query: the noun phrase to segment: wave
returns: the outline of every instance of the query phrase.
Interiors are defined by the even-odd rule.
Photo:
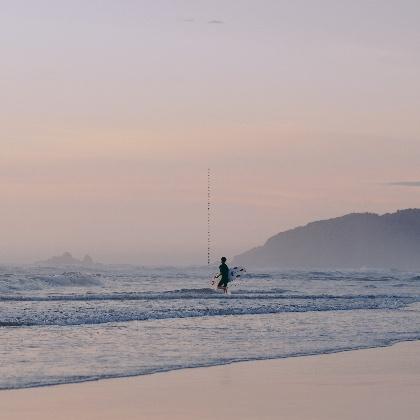
[[[241,278],[244,279],[271,279],[273,278],[273,274],[265,273],[245,273],[247,274],[243,274]]]
[[[0,295],[0,301],[32,302],[79,301],[122,301],[189,300],[222,300],[226,299],[233,300],[283,300],[287,299],[306,300],[343,300],[366,299],[407,299],[408,297],[404,295],[374,294],[345,294],[341,295],[325,294],[301,294],[285,289],[278,288],[265,290],[233,290],[230,295],[225,295],[211,288],[185,288],[176,290],[157,292],[124,292],[102,293],[68,294],[52,294],[45,296],[11,295]]]
[[[189,305],[176,306],[166,305],[162,302],[151,305],[136,304],[130,305],[120,301],[116,305],[104,304],[93,306],[91,302],[86,302],[76,306],[70,304],[64,305],[60,302],[52,302],[46,307],[35,308],[32,303],[28,310],[12,307],[7,310],[3,308],[0,323],[0,327],[17,327],[43,325],[55,325],[59,326],[74,325],[82,325],[165,319],[197,318],[206,317],[275,314],[297,312],[318,312],[390,309],[401,309],[419,301],[417,299],[400,297],[376,297],[372,296],[358,297],[335,297],[335,299],[321,297],[296,301],[292,299],[285,301],[254,301],[245,306],[242,301],[233,301],[229,298],[221,299],[218,304],[211,307],[205,303],[193,302]]]
[[[94,274],[86,274],[79,272],[64,272],[60,274],[22,276],[2,274],[0,278],[0,293],[23,292],[34,290],[43,290],[53,288],[65,288],[80,287],[101,286],[103,285],[101,279],[102,275],[98,273]]]
[[[164,269],[160,270],[141,269],[122,272],[107,270],[96,273],[73,271],[54,273],[47,269],[27,270],[17,268],[14,273],[9,270],[0,273],[0,296],[16,293],[24,295],[33,291],[51,295],[55,289],[86,288],[93,289],[99,287],[106,288],[110,290],[118,288],[134,287],[140,290],[145,286],[165,284],[167,288],[170,283],[185,282],[191,282],[195,285],[202,284],[208,284],[209,276],[208,270],[193,270],[181,272],[177,269],[171,270]],[[294,280],[300,282],[307,281],[309,287],[313,281],[316,286],[321,281],[348,284],[357,282],[370,284],[372,288],[374,283],[388,284],[405,282],[409,283],[418,282],[420,276],[415,273],[401,273],[398,277],[385,272],[371,272],[323,271],[302,271],[297,270],[292,271],[249,273],[242,277],[240,283],[245,287],[261,282],[262,289],[276,281],[286,281],[289,287]]]
[[[65,272],[59,275],[43,276],[36,276],[32,277],[33,279],[41,282],[49,286],[60,287],[89,286],[94,285],[98,286],[102,284],[100,280],[101,274],[84,274],[80,272]]]

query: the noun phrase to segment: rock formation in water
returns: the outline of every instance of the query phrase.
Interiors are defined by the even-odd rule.
[[[54,256],[45,261],[40,262],[40,264],[47,265],[59,266],[62,265],[77,265],[82,266],[93,265],[94,263],[93,259],[88,255],[84,255],[86,256],[81,260],[78,259],[73,257],[71,253],[67,252],[66,252],[59,256]]]

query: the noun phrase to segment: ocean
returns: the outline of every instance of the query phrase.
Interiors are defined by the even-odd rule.
[[[107,378],[141,375],[178,369],[226,364],[239,361],[293,357],[391,345],[396,342],[420,339],[420,274],[397,271],[252,271],[231,287],[231,295],[224,295],[211,289],[210,282],[214,269],[206,267],[184,267],[98,266],[76,269],[30,266],[0,266],[0,389],[11,389],[77,382]]]

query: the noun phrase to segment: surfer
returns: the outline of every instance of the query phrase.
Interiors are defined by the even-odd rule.
[[[221,264],[219,267],[220,273],[214,277],[217,278],[221,277],[221,279],[219,282],[217,287],[224,290],[224,293],[227,293],[227,288],[229,280],[229,269],[226,263],[226,257],[222,257],[221,260]]]

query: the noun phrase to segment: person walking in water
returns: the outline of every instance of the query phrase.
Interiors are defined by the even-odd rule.
[[[221,264],[219,267],[220,273],[214,277],[217,278],[221,277],[221,279],[219,282],[217,287],[224,290],[224,293],[227,293],[227,288],[229,280],[229,269],[226,263],[226,257],[222,257],[221,260]]]

